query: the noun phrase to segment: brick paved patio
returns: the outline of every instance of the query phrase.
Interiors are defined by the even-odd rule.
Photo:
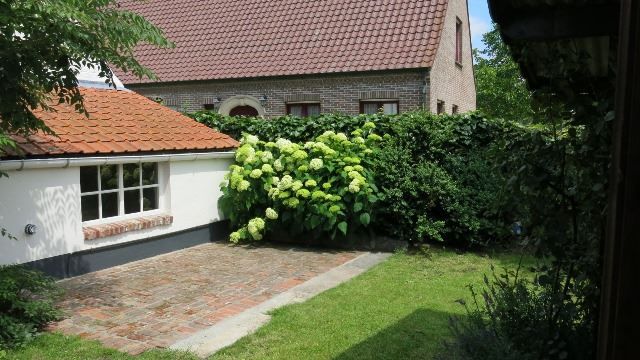
[[[98,340],[106,346],[136,354],[155,347],[164,348],[228,317],[235,315],[330,269],[357,257],[361,253],[341,251],[337,252],[319,251],[305,249],[232,247],[225,244],[211,243],[69,279],[59,282],[67,292],[60,304],[66,315],[65,319],[51,326],[52,330]]]

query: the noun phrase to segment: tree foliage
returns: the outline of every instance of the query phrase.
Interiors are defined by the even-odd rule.
[[[477,108],[490,118],[501,118],[523,122],[527,122],[532,119],[534,113],[532,109],[532,94],[527,88],[525,80],[521,76],[519,67],[513,60],[506,45],[502,41],[498,28],[494,25],[493,29],[483,35],[484,50],[474,49],[474,66],[477,90]]]
[[[116,0],[0,0],[0,120],[0,143],[8,143],[6,135],[12,133],[26,134],[39,130],[49,131],[45,124],[30,113],[34,108],[51,109],[48,105],[50,100],[71,103],[80,112],[84,111],[81,94],[78,89],[77,75],[81,65],[99,70],[99,75],[105,77],[107,83],[113,84],[113,74],[110,67],[117,68],[140,77],[154,78],[154,74],[134,58],[134,48],[139,44],[144,43],[165,47],[173,46],[163,35],[162,31],[139,15],[120,8]]]

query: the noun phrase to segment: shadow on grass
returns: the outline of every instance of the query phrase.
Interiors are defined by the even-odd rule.
[[[428,309],[418,309],[397,322],[365,340],[353,346],[334,358],[338,360],[365,359],[427,359],[432,358],[436,351],[441,348],[443,341],[450,336],[449,319],[452,314]]]

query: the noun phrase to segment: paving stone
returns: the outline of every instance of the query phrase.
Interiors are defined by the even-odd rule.
[[[328,251],[280,247],[242,247],[216,243],[210,243],[61,281],[60,285],[67,292],[59,304],[67,318],[48,327],[49,330],[78,335],[100,341],[106,346],[122,350],[134,355],[149,349],[167,347],[199,331],[240,313],[359,256],[360,252],[346,251]]]

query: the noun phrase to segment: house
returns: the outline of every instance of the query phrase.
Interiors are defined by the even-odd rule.
[[[441,113],[467,112],[476,108],[476,96],[472,60],[467,0],[339,0],[226,0],[210,1],[188,0],[176,2],[157,0],[143,1],[121,0],[121,6],[139,13],[164,30],[167,37],[176,43],[175,49],[159,49],[149,46],[140,46],[135,56],[158,75],[159,81],[144,80],[125,74],[119,75],[127,87],[152,99],[161,99],[165,105],[181,111],[216,110],[223,114],[273,117],[289,114],[303,116],[324,113],[374,113],[381,109],[390,114],[418,109]]]
[[[104,88],[104,82],[84,81],[81,88],[89,119],[67,104],[53,105],[55,112],[34,111],[58,136],[37,133],[27,138],[13,136],[18,148],[0,153],[0,171],[7,173],[9,177],[0,179],[0,227],[6,228],[16,239],[1,237],[0,264],[26,263],[57,277],[69,277],[213,240],[227,236],[217,205],[220,194],[219,186],[232,160],[236,141],[134,92]]]

